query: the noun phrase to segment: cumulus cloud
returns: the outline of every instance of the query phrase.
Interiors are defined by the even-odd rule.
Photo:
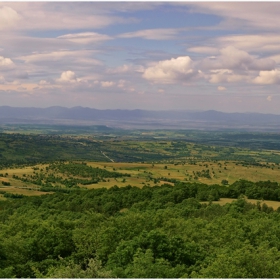
[[[14,64],[12,60],[10,58],[6,58],[2,56],[0,56],[0,66],[5,66],[3,67],[8,66],[12,66]]]
[[[234,71],[233,71],[229,69],[215,69],[217,70],[212,70],[210,71],[209,80],[210,83],[220,83],[225,82],[229,83],[233,82],[237,82],[248,79],[247,75],[243,75],[235,74]]]
[[[67,40],[71,42],[82,44],[87,44],[91,43],[104,41],[112,39],[110,36],[93,32],[83,32],[85,33],[69,34],[68,34],[57,37],[59,39]]]
[[[183,56],[181,57],[173,58],[169,60],[160,61],[154,65],[144,70],[143,77],[148,80],[157,83],[162,83],[166,84],[170,83],[174,83],[179,80],[186,81],[192,77],[197,73],[193,68],[193,62],[189,56]]]
[[[274,59],[268,58],[259,58],[250,54],[244,50],[238,49],[233,46],[228,46],[219,50],[219,55],[208,57],[201,60],[196,63],[198,67],[203,70],[204,76],[210,83],[231,83],[243,81],[251,84],[253,79],[256,75],[256,73],[264,71],[270,71],[275,69],[276,63]]]
[[[233,46],[228,46],[220,50],[220,55],[216,57],[216,59],[211,58],[207,58],[203,60],[201,64],[203,68],[218,69],[222,69],[243,70],[247,71],[250,70],[270,70],[274,68],[276,64],[274,60],[267,58],[257,58],[251,55],[245,51],[238,49]]]
[[[254,79],[254,82],[257,84],[279,84],[280,82],[280,70],[278,69],[273,69],[275,70],[267,71],[261,71],[259,72],[259,76]]]
[[[1,7],[0,8],[0,29],[4,29],[5,28],[14,26],[20,18],[20,17],[17,12],[13,9],[7,6],[3,6]]]
[[[73,83],[77,82],[76,74],[72,71],[63,71],[59,79],[57,79],[57,82],[64,83]]]

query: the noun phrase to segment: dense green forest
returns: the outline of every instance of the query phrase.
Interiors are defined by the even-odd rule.
[[[254,183],[246,181],[241,181],[229,187],[216,185],[212,186],[195,183],[168,185],[138,188],[130,186],[122,188],[115,186],[109,189],[81,190],[74,189],[68,193],[58,193],[36,197],[10,197],[5,201],[0,201],[0,223],[1,227],[0,238],[1,249],[0,262],[0,277],[5,278],[13,277],[76,278],[176,278],[180,277],[197,278],[278,278],[280,274],[280,230],[279,226],[280,216],[280,209],[275,211],[265,204],[250,204],[241,196],[248,191],[247,187],[256,188],[255,192],[262,191],[260,199],[272,190],[278,195],[280,188],[278,184],[269,182]],[[223,206],[211,202],[229,194],[240,199]]]

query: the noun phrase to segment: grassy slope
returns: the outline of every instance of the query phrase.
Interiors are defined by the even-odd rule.
[[[229,184],[230,184],[240,179],[244,179],[256,182],[259,181],[265,181],[267,180],[280,182],[280,174],[278,166],[269,165],[271,167],[249,166],[236,165],[236,162],[210,162],[197,162],[197,164],[167,164],[129,163],[87,162],[88,165],[94,167],[105,168],[109,171],[116,171],[122,173],[127,173],[131,175],[131,177],[126,177],[124,182],[122,178],[109,178],[104,182],[99,182],[98,184],[94,184],[80,187],[95,188],[105,187],[108,188],[116,185],[120,187],[130,185],[140,187],[144,185],[155,185],[154,180],[152,180],[161,178],[176,179],[182,181],[199,182],[209,184],[220,184],[223,179],[228,180]],[[24,174],[31,175],[35,172],[32,167],[28,166],[29,167],[4,169],[0,171],[3,175],[7,173],[9,174],[4,177],[0,177],[0,181],[10,182],[11,186],[1,186],[1,190],[14,193],[16,188],[18,192],[27,195],[32,195],[37,194],[38,186],[31,183],[19,181],[13,178],[13,174],[23,178]],[[199,177],[195,181],[193,172],[200,172],[207,169],[209,169],[212,178]],[[35,166],[44,172],[43,173],[47,174],[46,171],[47,164],[40,164]],[[156,184],[163,184],[162,180]],[[192,178],[188,176],[192,174]],[[33,189],[29,191],[27,188]]]

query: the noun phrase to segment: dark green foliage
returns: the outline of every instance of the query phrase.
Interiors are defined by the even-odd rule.
[[[256,183],[250,181],[244,180],[239,180],[234,183],[227,188],[224,188],[221,192],[221,196],[226,197],[233,198],[237,198],[241,195],[245,195],[249,198],[254,199],[278,201],[280,201],[280,187],[278,183],[277,182],[265,181],[256,182]]]
[[[247,188],[256,187],[262,190],[279,188],[275,183],[267,184],[263,182],[254,183],[246,181],[237,183],[228,187],[216,185],[210,186],[194,183],[178,183],[173,187],[169,185],[139,188],[129,186],[122,188],[115,186],[109,189],[81,190],[72,189],[69,193],[58,192],[52,195],[46,195],[39,197],[25,197],[0,201],[0,276],[5,278],[14,277],[30,278],[34,277],[51,278],[75,277],[79,278],[115,278],[189,278],[193,277],[204,278],[265,278],[278,277],[280,273],[280,230],[279,226],[280,214],[264,204],[252,205],[242,198],[224,206],[210,202],[225,194],[230,188],[239,194]],[[201,204],[200,200],[211,198],[208,203]]]
[[[21,194],[16,194],[10,193],[5,192],[3,196],[6,198],[22,198],[25,196]]]

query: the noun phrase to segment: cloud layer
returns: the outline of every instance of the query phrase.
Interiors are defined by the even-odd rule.
[[[255,104],[254,109],[266,112],[278,111],[277,106],[280,80],[280,50],[279,23],[280,3],[248,2],[163,2],[143,2],[139,3],[123,2],[64,2],[9,2],[0,4],[0,28],[1,32],[0,53],[0,99],[2,104],[14,106],[43,106],[57,105],[74,106],[78,105],[101,108],[187,109],[207,109],[244,110],[251,110],[250,104]],[[257,101],[248,102],[249,97]]]

